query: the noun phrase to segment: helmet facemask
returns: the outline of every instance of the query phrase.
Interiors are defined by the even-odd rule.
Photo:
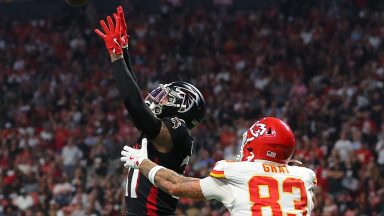
[[[240,148],[240,153],[241,154],[237,155],[236,159],[240,161],[252,161],[254,159],[254,155],[253,152],[248,149],[244,149],[247,144],[255,138],[253,137],[248,137],[248,129],[247,131],[243,133],[242,144]]]
[[[162,114],[164,106],[175,107],[179,108],[183,106],[181,105],[176,103],[177,99],[177,94],[174,94],[172,90],[169,88],[167,84],[160,84],[157,88],[150,92],[145,99],[145,102],[156,116],[160,116]]]

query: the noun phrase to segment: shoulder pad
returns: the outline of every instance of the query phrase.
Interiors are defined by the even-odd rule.
[[[313,170],[309,169],[311,171],[309,172],[311,177],[313,177],[311,179],[315,187],[317,187],[317,178],[315,172]]]
[[[306,167],[298,166],[293,166],[296,167],[297,171],[301,173],[307,181],[313,183],[314,186],[317,186],[317,179],[316,175],[314,171]]]

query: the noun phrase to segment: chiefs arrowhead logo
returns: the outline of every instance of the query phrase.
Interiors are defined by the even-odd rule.
[[[257,123],[253,125],[250,129],[251,134],[256,138],[263,135],[267,130],[266,126],[265,124]]]

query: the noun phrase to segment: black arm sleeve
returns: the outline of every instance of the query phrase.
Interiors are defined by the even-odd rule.
[[[136,77],[132,66],[130,61],[130,57],[128,49],[128,48],[129,47],[123,49],[123,51],[124,59],[127,66],[128,70],[132,76],[136,83],[137,83],[137,77]]]
[[[161,120],[157,119],[147,105],[144,102],[141,96],[140,90],[137,84],[128,69],[126,64],[123,59],[119,59],[112,63],[113,69],[113,75],[118,89],[122,98],[123,102],[129,113],[136,128],[140,130],[151,139],[156,137],[159,133],[162,126]]]

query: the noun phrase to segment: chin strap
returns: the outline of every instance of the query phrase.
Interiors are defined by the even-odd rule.
[[[249,156],[247,156],[247,161],[253,161],[255,156],[253,152],[250,152],[251,155]]]

